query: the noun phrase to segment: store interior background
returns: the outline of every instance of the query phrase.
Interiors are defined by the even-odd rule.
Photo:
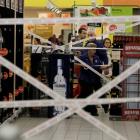
[[[77,12],[79,7],[83,8],[91,8],[96,9],[96,7],[104,8],[109,12],[105,13],[98,13],[95,12],[93,16],[126,16],[139,15],[140,13],[139,2],[140,1],[136,0],[132,2],[127,2],[126,0],[114,1],[100,0],[96,0],[96,4],[89,0],[68,0],[70,1],[62,0],[49,0],[51,1],[43,0],[34,2],[34,0],[24,0],[24,3],[22,3],[23,11],[20,13],[15,14],[14,8],[10,8],[6,7],[6,3],[1,9],[1,15],[5,18],[12,18],[16,15],[21,18],[56,18],[60,17],[64,18],[75,17],[83,17]],[[5,40],[2,44],[5,48],[9,49],[9,56],[5,56],[13,63],[16,64],[25,71],[31,75],[31,55],[32,57],[31,47],[34,43],[32,36],[26,31],[30,31],[35,34],[36,34],[45,39],[50,38],[54,33],[57,37],[63,33],[64,39],[64,44],[68,43],[68,33],[74,33],[79,28],[82,23],[70,24],[69,23],[65,24],[50,24],[49,25],[45,24],[41,25],[41,24],[20,25],[14,26],[15,25],[9,26],[2,26],[2,33]],[[100,23],[96,25],[89,25],[89,29],[94,33],[94,35],[102,41],[104,37],[109,37],[112,42],[120,39],[121,45],[126,46],[122,43],[127,43],[133,40],[138,41],[135,43],[140,43],[140,25],[130,28],[125,30],[125,26],[133,24],[131,22],[129,23],[122,23],[116,24]],[[24,97],[28,91],[28,83],[22,79],[17,77],[17,81],[15,80],[13,74],[11,80],[12,90],[10,94],[15,92],[15,88],[16,90],[21,89],[24,94],[20,94],[21,98],[19,99],[24,99]],[[52,11],[47,8],[49,1],[55,6],[61,11],[62,11],[61,15],[56,13],[57,12]],[[100,36],[108,31],[112,31],[116,28],[119,29],[123,29],[122,31],[104,36]],[[13,88],[13,83],[19,86]],[[118,64],[120,62],[120,58],[116,60]],[[8,41],[10,35],[12,38],[10,41]],[[42,45],[48,45],[41,41]],[[117,73],[115,76],[119,75],[119,69]],[[4,74],[7,73],[4,69]],[[6,78],[7,82],[10,79]],[[5,83],[5,90],[7,85]],[[9,47],[13,45],[15,47]],[[120,51],[118,56],[120,57]],[[137,38],[132,38],[135,36]],[[10,72],[8,70],[8,75]],[[16,82],[19,80],[21,82]],[[11,5],[11,7],[15,5]]]
[[[3,37],[7,40],[3,43],[3,47],[6,46],[9,51],[9,56],[6,56],[7,59],[13,63],[21,68],[28,73],[31,74],[32,62],[31,56],[33,56],[31,52],[31,46],[34,43],[31,35],[30,35],[25,31],[30,31],[36,34],[45,39],[47,39],[54,34],[58,37],[59,35],[64,34],[64,44],[67,43],[69,33],[74,33],[75,29],[75,26],[71,24],[48,24],[50,25],[45,24],[41,25],[37,24],[37,25],[33,24],[28,25],[27,25],[8,26],[4,26],[8,29],[3,32]],[[125,16],[140,15],[140,4],[139,0],[127,1],[129,0],[92,0],[97,2],[95,4],[90,0],[50,0],[50,2],[54,3],[56,7],[58,7],[62,12],[61,16],[52,11],[47,8],[47,0],[24,0],[24,9],[22,13],[18,13],[20,18],[51,18],[60,17],[67,18],[75,16],[74,10],[74,6],[77,7],[105,7],[108,11],[108,16]],[[126,43],[130,41],[137,41],[136,43],[140,44],[140,25],[135,26],[125,30],[124,27],[132,24],[131,21],[130,23],[110,24],[104,23],[100,25],[102,26],[97,26],[89,27],[95,34],[97,38],[102,39],[106,37],[110,38],[112,42],[116,40],[116,41],[121,40],[120,42]],[[28,100],[29,94],[29,90],[30,86],[28,82],[25,81],[17,76],[15,80],[12,72],[8,70],[7,72],[9,76],[10,74],[13,75],[5,80],[7,85],[4,88],[11,84],[12,90],[12,95],[11,99],[13,102],[13,95],[15,100]],[[112,112],[110,111],[107,117],[106,116],[107,120],[105,120],[108,124],[116,127],[120,133],[124,133],[125,129],[126,122],[122,121],[118,124],[114,120],[128,120],[123,116],[121,116],[120,111],[122,114],[122,104],[115,104],[114,109],[112,104]],[[23,114],[27,117],[41,117],[46,118],[43,120],[37,119],[43,122],[48,116],[47,107],[43,108],[31,108],[34,110],[34,114],[30,114],[30,108],[23,110]],[[133,134],[130,133],[136,131],[140,130],[139,123],[135,122],[137,123],[131,124],[128,128],[129,132],[125,135],[129,135],[131,140],[133,139]],[[1,109],[4,113],[2,121],[3,122],[12,115],[15,110],[9,109]],[[24,120],[22,123],[17,118],[17,122],[22,126],[25,123],[27,127],[31,127],[36,125],[36,120],[32,120],[28,125],[28,118]],[[100,35],[107,32],[113,30],[112,26],[117,28],[124,29],[123,31],[108,35],[104,37]],[[115,91],[115,95],[111,95],[112,98],[118,98],[123,96]],[[77,118],[73,125],[78,121],[82,122],[83,127],[85,127],[85,122],[81,119]],[[14,10],[6,8],[5,10],[12,13],[12,19],[14,16]],[[131,118],[129,120],[135,120],[135,114],[131,114],[131,110],[130,113]],[[20,89],[21,93],[16,93],[20,95],[17,99],[14,94]],[[136,119],[140,120],[140,109],[138,109],[139,115],[136,115]],[[34,66],[39,66],[38,60],[34,62]],[[114,61],[116,64],[120,63],[120,58]],[[137,125],[136,129],[131,128],[131,125],[136,125]],[[6,100],[10,101],[9,94]],[[103,137],[103,132],[98,135]],[[8,16],[2,10],[4,16]],[[9,36],[13,37],[9,42]],[[41,45],[45,45],[43,41],[41,41]],[[119,68],[117,74],[113,77],[119,75]],[[14,82],[15,86],[17,83],[17,87],[12,86]],[[100,117],[102,116],[98,115],[101,120],[105,119]],[[41,112],[36,113],[37,109]],[[40,97],[42,94],[41,92],[39,99],[43,99]],[[140,108],[140,103],[138,103],[138,107]],[[13,33],[17,30],[16,35]],[[120,123],[121,129],[118,127]],[[120,57],[120,51],[119,53],[118,57]],[[38,99],[37,95],[36,98],[31,99]],[[95,131],[94,136],[97,135]],[[139,138],[140,132],[137,137]],[[40,55],[37,59],[40,59]],[[137,92],[139,97],[139,90],[138,92]],[[140,58],[140,53],[138,53]],[[140,90],[140,87],[137,89]],[[138,74],[140,75],[140,71]],[[112,119],[113,121],[109,121]]]
[[[114,1],[102,0],[96,0],[96,7],[104,7],[108,9],[109,9],[109,16],[126,16],[139,15],[140,13],[140,9],[138,6],[139,2],[136,0],[132,2],[128,2],[125,0]],[[47,39],[55,33],[57,37],[61,34],[64,34],[65,38],[63,43],[67,43],[68,38],[67,37],[70,32],[73,32],[73,25],[71,24],[52,24],[50,25],[25,25],[24,28],[25,30],[29,30],[42,37],[46,39]],[[27,18],[47,18],[51,18],[60,17],[58,14],[47,9],[47,1],[45,0],[38,1],[34,2],[34,0],[25,0],[24,3],[24,17]],[[85,6],[89,7],[93,5],[92,1],[90,0],[70,0],[68,1],[64,0],[51,0],[51,2],[55,4],[55,6],[62,10],[62,14],[61,17],[67,17],[66,18],[70,17],[74,17],[74,5],[77,6]],[[102,27],[96,27],[92,30],[95,32],[97,38],[102,34],[107,32],[110,31],[108,27],[112,25],[109,25],[103,22]],[[140,25],[137,25],[137,26],[124,30],[122,34],[122,31],[121,34],[138,35],[140,32]],[[24,60],[24,68],[28,73],[30,70],[30,59],[28,54],[25,54]],[[117,28],[124,28],[125,25],[131,25],[131,23],[120,23],[122,24],[117,24],[115,25],[119,27]],[[30,43],[30,39],[26,39],[24,36],[24,44]],[[111,34],[104,37],[109,37],[113,42],[113,35],[115,34]],[[25,46],[25,51],[29,49]]]

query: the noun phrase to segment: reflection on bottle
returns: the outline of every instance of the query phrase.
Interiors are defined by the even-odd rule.
[[[62,59],[58,59],[57,62],[57,75],[54,77],[53,90],[59,94],[60,95],[64,97],[65,97],[66,93],[66,81],[63,75],[62,63]],[[56,107],[58,106],[54,107],[54,115],[60,114],[61,113],[65,111],[65,107],[60,106]]]
[[[0,29],[0,49],[2,49],[3,38],[1,28]],[[0,93],[2,91],[1,82],[2,77],[2,73],[1,66],[0,67]]]

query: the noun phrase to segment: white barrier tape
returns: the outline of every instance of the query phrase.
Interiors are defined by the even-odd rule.
[[[121,135],[117,132],[112,129],[106,125],[104,124],[100,121],[94,117],[93,117],[84,111],[82,110],[77,114],[80,116],[86,120],[86,121],[95,126],[110,136],[114,139],[117,140],[128,140],[123,136]]]
[[[66,18],[25,18],[21,19],[15,18],[17,19],[11,18],[6,18],[2,19],[1,17],[0,21],[0,25],[11,25],[18,24],[16,25],[27,24],[53,24],[58,23],[56,24],[63,23],[67,23],[71,24],[79,22],[84,23],[92,23],[94,20],[94,23],[100,23],[105,22],[110,23],[114,23],[131,22],[136,22],[140,21],[140,16],[108,16],[110,17],[105,16],[103,17],[84,17],[80,18],[76,17]]]
[[[66,113],[63,113],[64,116]],[[63,118],[62,118],[60,119],[65,119]],[[70,113],[70,110],[69,111]],[[83,116],[82,115],[82,117],[83,117]],[[124,137],[124,139],[125,139],[125,138]]]
[[[5,124],[6,126],[8,122],[9,123],[14,120],[14,119],[18,117],[18,116],[22,111],[21,107],[20,109],[16,110],[13,114],[13,115],[3,122],[0,126],[0,128],[4,126]]]
[[[113,50],[120,51],[124,50],[122,49],[117,48],[119,49],[116,48],[101,48],[87,47],[72,47],[69,49],[74,50]],[[40,45],[26,44],[24,44],[24,46],[29,47],[39,47],[48,49],[52,49],[52,46]],[[64,48],[62,48],[60,45],[59,49],[61,47],[61,51],[62,49],[64,52]],[[57,48],[56,47],[56,49],[57,49]]]
[[[25,47],[39,47],[48,49],[52,49],[52,46],[40,45],[27,44],[24,44]]]
[[[20,69],[15,66],[11,63],[4,59],[5,58],[0,57],[0,60],[1,64],[8,68],[14,72],[22,78],[26,80],[30,83],[34,85],[39,89],[49,95],[50,93],[50,96],[55,98],[59,100],[59,101],[63,101],[66,100],[62,97],[61,99],[60,95],[55,93],[44,85],[35,79],[24,72]],[[62,116],[66,117],[70,115],[78,109],[82,107],[80,106],[75,106],[75,103],[72,109],[73,110],[69,110],[68,109],[67,114],[63,113]],[[38,127],[37,128],[29,131],[29,132],[32,131],[32,135],[35,134],[37,134]],[[52,123],[48,122],[47,125],[48,123],[50,127],[51,126],[54,124],[60,121],[61,120],[57,120],[57,122],[55,120],[53,123],[51,122]],[[44,131],[43,130],[43,128],[45,129],[47,127],[44,127],[43,126],[42,131],[40,128],[38,132]],[[26,136],[27,133],[27,137],[28,136],[28,132],[24,134],[26,135],[24,136]],[[104,131],[105,133],[105,130]]]
[[[64,112],[63,114],[65,114]]]
[[[11,70],[18,75],[18,76],[27,81],[31,84],[36,87],[41,91],[45,93],[45,94],[50,96],[50,97],[63,100],[63,97],[58,94],[51,89],[45,85],[43,84],[39,81],[22,70],[10,62],[4,58],[0,56],[0,63],[7,68]]]
[[[111,48],[100,48],[96,47],[98,48],[90,47],[82,47],[78,46],[80,47],[72,47],[69,49],[74,50],[90,50],[88,49],[95,50],[111,50],[122,51],[124,49],[120,49],[118,48],[119,49]]]
[[[38,134],[48,128],[49,128],[58,123],[67,117],[71,115],[75,112],[80,116],[91,123],[92,124],[110,136],[116,140],[126,140],[126,138],[121,135],[104,124],[99,121],[99,120],[94,117],[90,115],[89,116],[87,112],[81,110],[81,106],[78,104],[77,103],[75,107],[75,104],[73,104],[73,109],[70,109],[61,114],[57,115],[57,116],[52,118],[41,124],[32,129],[27,132],[25,132],[22,136],[23,139],[29,139],[29,138]],[[104,129],[105,128],[107,129]]]
[[[105,80],[106,81],[108,82],[111,81],[97,71],[84,62],[77,57],[75,55],[74,59],[84,66],[86,67],[93,72]],[[118,86],[115,87],[121,91],[123,90]]]
[[[91,105],[108,104],[126,103],[131,102],[140,102],[140,98],[114,98],[112,99],[93,99],[88,102],[86,99],[68,99],[62,102],[61,101],[49,100],[36,100],[20,101],[10,101],[12,102],[4,101],[0,102],[0,108],[5,108],[22,107],[22,108],[29,107],[39,107],[56,106],[60,106],[73,107],[73,104],[79,104],[81,106],[87,104]]]
[[[25,30],[24,33],[28,33],[29,34],[35,38],[37,38],[41,40],[45,43],[47,43],[51,45],[53,43],[49,41],[50,40],[45,39],[38,35],[28,30]]]
[[[34,38],[37,38],[41,40],[45,43],[47,43],[53,46],[58,49],[64,50],[64,45],[61,46],[57,45],[46,39],[45,39],[38,35],[33,33],[33,32],[26,30],[25,33],[27,33],[31,35],[32,36],[34,36]]]
[[[134,64],[126,70],[123,72],[118,76],[114,79],[105,85],[103,85],[105,86],[99,89],[99,90],[89,97],[87,98],[88,100],[98,98],[100,97],[105,93],[111,89],[122,81],[126,79],[128,77],[137,71],[140,67],[140,60]]]
[[[66,111],[65,112],[54,117],[50,119],[35,127],[27,132],[25,132],[22,136],[23,139],[30,139],[30,137],[34,136],[49,128],[63,120],[73,114],[73,109],[70,109]]]
[[[116,80],[116,78],[113,80],[114,84],[113,86],[112,82],[113,81],[111,81],[105,85],[105,86],[100,89],[102,90],[99,90],[85,100],[88,100],[85,102],[89,102],[87,104],[93,100],[91,99],[96,99],[102,95],[100,94],[103,94],[115,86],[120,82],[124,80],[126,78],[133,73],[139,69],[140,65],[140,61],[136,63],[121,74],[121,76],[120,78],[119,75]],[[64,116],[68,114],[69,113],[71,113],[71,110],[69,110],[68,111],[61,114],[61,115],[65,115]],[[72,109],[73,112],[75,112],[77,108],[77,106],[74,106],[76,107]],[[32,132],[32,136],[34,131],[34,136],[35,135],[38,133],[36,133],[36,129],[34,129],[35,130]],[[25,134],[24,132],[24,136],[26,136],[27,133],[27,137],[29,136],[27,131]],[[87,105],[85,105],[80,107],[83,108],[85,106]],[[131,72],[131,74],[128,73]],[[85,117],[83,116],[82,116],[83,118]],[[104,132],[106,131],[104,130],[103,130]],[[120,135],[117,136],[120,137]],[[93,96],[96,95],[95,97]],[[42,131],[44,130],[43,128]],[[127,77],[126,75],[127,73]],[[77,103],[76,105],[78,105]],[[30,131],[32,131],[31,129]],[[122,77],[122,80],[121,79]],[[48,123],[49,125],[49,122]],[[119,77],[119,79],[118,78]]]

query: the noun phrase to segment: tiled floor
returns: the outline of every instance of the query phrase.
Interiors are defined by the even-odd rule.
[[[63,120],[62,122],[46,130],[34,138],[30,139],[31,140],[113,140],[112,138],[101,131],[87,122],[83,119],[76,115],[75,114],[72,118]],[[95,118],[97,118],[103,121],[104,123],[112,128],[124,136],[129,140],[140,140],[140,122],[113,121],[109,121],[108,116],[108,114],[104,114],[103,112],[100,112],[100,116]],[[37,125],[47,120],[44,118],[32,118],[24,117],[26,118],[22,118],[18,119],[15,123],[17,127],[18,126],[21,132],[23,133],[27,131]]]

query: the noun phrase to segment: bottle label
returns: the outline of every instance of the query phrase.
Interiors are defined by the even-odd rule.
[[[57,61],[57,75],[54,77],[53,90],[59,94],[60,95],[64,97],[65,97],[66,93],[66,81],[64,76],[63,76],[62,61],[63,60],[59,59]],[[56,106],[55,105],[53,114],[55,115],[63,113],[65,111],[65,107],[63,106]]]

